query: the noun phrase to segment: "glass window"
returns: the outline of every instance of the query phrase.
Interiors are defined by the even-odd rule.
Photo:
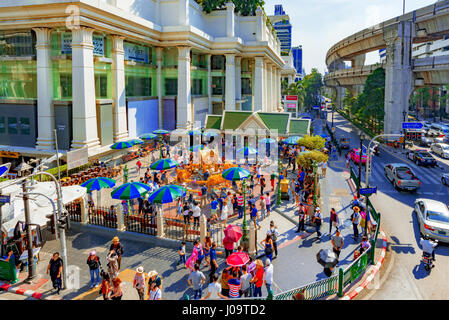
[[[251,95],[252,93],[251,78],[243,78],[241,79],[242,83],[242,92],[240,93],[247,95]]]
[[[13,117],[8,117],[8,134],[16,134],[18,133],[17,122],[17,118]]]
[[[0,133],[4,133],[3,134],[6,132],[6,128],[5,117],[0,117]]]
[[[35,55],[35,38],[34,34],[30,31],[2,31],[0,34],[0,56],[26,56]]]
[[[143,77],[127,76],[126,79],[126,96],[129,97],[134,97],[151,96],[151,93],[152,79],[148,77]]]
[[[211,69],[214,70],[225,70],[225,57],[222,55],[218,55],[220,56],[212,56],[211,59]]]
[[[72,95],[72,75],[70,74],[60,74],[60,80],[61,94],[61,98],[64,99],[71,99]]]
[[[165,95],[177,95],[177,84],[178,80],[175,78],[166,78],[165,81]]]
[[[427,211],[427,219],[430,220],[445,223],[449,223],[449,216],[439,212]]]
[[[224,77],[212,77],[212,94],[215,95],[223,95],[224,93]]]
[[[20,133],[23,135],[30,135],[30,118],[20,118]]]
[[[192,95],[202,95],[203,93],[202,86],[203,84],[202,79],[192,79],[192,88],[191,86],[192,91]]]

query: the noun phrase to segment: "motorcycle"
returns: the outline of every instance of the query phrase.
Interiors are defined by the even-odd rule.
[[[434,268],[435,265],[433,263],[434,259],[433,261],[432,255],[426,252],[423,252],[422,260],[421,260],[424,264],[425,270],[430,273],[431,269]],[[436,240],[435,241],[438,245],[438,240]]]
[[[374,146],[374,153],[377,157],[378,156],[380,155],[380,149],[377,145],[375,148]]]

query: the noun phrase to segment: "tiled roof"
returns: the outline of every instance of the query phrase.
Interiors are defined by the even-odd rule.
[[[289,134],[301,135],[305,135],[309,133],[308,131],[309,127],[309,120],[305,119],[304,120],[300,119],[291,119],[290,122]]]
[[[286,134],[289,116],[289,114],[275,113],[263,113],[259,112],[258,114],[267,127],[271,130],[277,129],[279,134]]]
[[[231,111],[225,111],[224,115],[223,124],[222,130],[230,129],[234,130],[238,128],[248,117],[252,115],[252,112]]]
[[[222,116],[220,115],[208,115],[207,118],[206,129],[216,129],[220,130],[221,123],[222,119]]]

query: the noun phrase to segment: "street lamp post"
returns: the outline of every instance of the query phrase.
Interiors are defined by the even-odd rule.
[[[332,128],[334,128],[334,105],[332,105]]]
[[[362,131],[360,131],[359,135],[360,141],[359,160],[359,171],[358,175],[357,194],[357,198],[361,197],[360,196],[361,179],[362,163],[362,151],[363,145],[364,135]],[[368,149],[367,152],[368,154]]]
[[[404,134],[403,139],[403,148],[405,151],[405,129],[403,129],[403,136]],[[406,117],[407,113],[404,109],[403,114],[403,122],[406,122]]]
[[[248,241],[248,232],[247,228],[246,211],[246,195],[247,189],[246,180],[245,178],[242,182],[242,191],[244,199],[243,206],[243,219],[242,226],[243,230],[242,241],[244,244],[244,246],[247,245]]]
[[[280,157],[278,160],[278,178],[277,195],[277,205],[280,206],[281,204],[281,174],[282,160]]]
[[[314,178],[314,190],[313,201],[314,207],[317,207],[317,176],[318,162],[314,160],[312,163]]]

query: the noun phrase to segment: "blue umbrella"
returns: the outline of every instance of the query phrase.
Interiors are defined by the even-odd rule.
[[[326,134],[320,134],[320,138],[321,137],[325,139],[328,137]]]
[[[237,181],[242,180],[248,178],[251,174],[249,170],[239,167],[234,167],[223,171],[222,176],[225,179],[231,181]]]
[[[114,199],[126,200],[138,198],[149,191],[151,187],[147,185],[142,183],[136,182],[129,182],[131,183],[126,183],[114,189],[111,193],[111,197]]]
[[[133,146],[133,144],[129,142],[125,141],[126,142],[119,142],[115,143],[109,147],[112,149],[116,149],[117,150],[129,148]]]
[[[242,148],[236,151],[240,154],[243,154],[245,156],[256,154],[258,154],[258,150],[254,148],[250,147],[246,147]]]
[[[190,146],[190,151],[195,152],[195,153],[199,151],[199,150],[203,150],[204,149],[204,145],[195,145],[191,147]]]
[[[176,200],[177,198],[182,197],[186,195],[186,189],[182,187],[175,185],[167,185],[158,189],[149,195],[148,200],[152,203],[170,203]]]
[[[103,188],[110,188],[114,187],[116,183],[115,180],[109,178],[103,177],[97,177],[88,180],[82,184],[81,185],[81,186],[86,188],[88,193],[94,190],[99,190]]]
[[[173,168],[178,166],[178,163],[175,161],[171,159],[161,159],[151,164],[150,168],[153,170],[165,170]]]
[[[161,135],[169,134],[170,132],[166,130],[160,129],[156,130],[155,131],[154,129],[153,134],[163,134]]]
[[[298,141],[301,137],[297,136],[292,136],[288,138],[284,140],[283,139],[283,143],[291,145],[296,145]]]
[[[276,140],[271,138],[266,138],[259,140],[259,143],[265,143],[267,144],[276,143]]]
[[[145,140],[150,140],[158,137],[157,136],[157,135],[150,133],[145,133],[147,134],[143,134],[138,138]]]
[[[134,145],[141,144],[142,144],[145,142],[140,139],[132,139],[130,140],[126,141]]]

